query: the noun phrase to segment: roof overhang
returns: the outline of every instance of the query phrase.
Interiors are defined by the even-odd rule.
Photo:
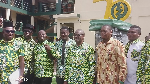
[[[53,15],[53,18],[60,19],[69,19],[76,18],[80,18],[80,14],[76,14],[73,13],[69,14],[65,14]]]

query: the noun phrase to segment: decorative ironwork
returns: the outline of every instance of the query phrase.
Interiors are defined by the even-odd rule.
[[[25,10],[31,12],[32,10],[32,0],[23,0],[23,10]]]
[[[57,0],[59,1],[57,2],[44,3],[39,1],[38,3],[40,4],[36,4],[32,5],[32,0],[0,0],[0,5],[5,8],[11,9],[12,10],[23,13],[23,14],[27,14],[33,16],[48,15],[60,14],[61,12],[61,0]]]
[[[4,27],[3,26],[3,18],[1,16],[0,21],[0,28]]]
[[[73,0],[63,0],[62,3],[62,13],[73,13],[74,11],[74,5],[75,1]]]
[[[15,30],[18,31],[22,31],[23,23],[21,22],[16,22],[15,26]]]
[[[8,0],[0,0],[0,2],[7,4],[8,2]]]

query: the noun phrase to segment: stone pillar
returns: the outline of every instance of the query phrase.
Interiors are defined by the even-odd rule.
[[[10,9],[6,9],[6,19],[9,20],[10,14]]]
[[[54,33],[57,33],[57,25],[54,25]],[[56,40],[57,36],[54,36],[54,43],[56,43]]]
[[[32,0],[32,5],[35,5],[35,0]]]
[[[60,30],[61,26],[59,21],[57,21],[57,38],[60,38]]]
[[[17,16],[15,11],[11,11],[11,16],[13,23],[14,26],[16,23],[16,16]]]
[[[35,17],[31,16],[31,25],[35,26],[34,25],[34,18]]]

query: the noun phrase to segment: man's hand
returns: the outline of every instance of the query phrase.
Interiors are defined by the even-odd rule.
[[[64,81],[64,84],[68,84],[67,81]]]
[[[15,81],[18,81],[18,84],[21,84],[23,82],[23,78],[25,78],[21,76]]]
[[[45,51],[46,49],[47,53],[49,53],[51,49],[49,45],[47,44],[43,45],[45,46]]]
[[[19,79],[18,84],[20,84],[24,81],[22,80],[20,80]]]
[[[97,76],[97,71],[95,71],[95,76],[93,82],[93,84],[96,84]]]
[[[45,49],[47,53],[51,60],[54,60],[55,59],[50,52],[51,49],[49,45],[47,44],[43,45],[45,46]]]

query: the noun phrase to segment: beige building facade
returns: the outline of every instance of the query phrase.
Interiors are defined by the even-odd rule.
[[[100,1],[96,3],[93,3],[93,0],[75,0],[74,11],[75,12],[71,14],[67,14],[53,15],[53,17],[57,23],[56,29],[55,31],[57,34],[58,39],[60,36],[60,29],[64,23],[72,23],[74,24],[73,28],[75,29],[73,30],[79,29],[83,29],[85,32],[86,33],[85,38],[85,42],[86,42],[92,46],[94,49],[95,47],[95,32],[93,31],[89,31],[90,21],[90,20],[95,19],[104,19],[105,12],[106,10],[107,2],[105,1]],[[147,36],[150,32],[150,24],[149,26],[150,18],[150,10],[149,12],[150,7],[149,2],[150,4],[150,0],[126,0],[131,6],[131,13],[129,17],[125,21],[134,25],[137,25],[141,27],[142,29],[142,34],[140,38],[140,39],[144,41],[145,36]],[[113,0],[115,1],[117,0]]]

